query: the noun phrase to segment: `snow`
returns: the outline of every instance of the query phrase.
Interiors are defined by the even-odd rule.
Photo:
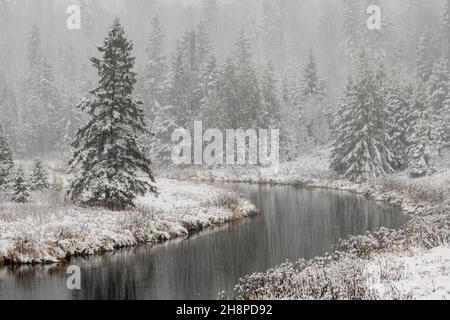
[[[403,230],[381,233],[380,239],[369,236],[361,236],[342,241],[347,245],[347,250],[333,252],[331,256],[318,257],[309,261],[300,260],[292,263],[287,263],[261,273],[257,273],[246,276],[237,284],[234,293],[225,293],[224,297],[228,296],[240,299],[450,299],[450,233],[449,229],[450,197],[450,168],[443,166],[432,175],[414,179],[406,172],[373,179],[365,183],[356,183],[345,180],[330,170],[330,148],[322,148],[304,154],[294,161],[281,164],[278,171],[270,168],[256,169],[244,167],[174,171],[164,174],[178,179],[209,180],[298,185],[305,187],[343,190],[364,195],[379,201],[387,201],[414,217]],[[367,256],[362,257],[354,252],[367,252]]]
[[[375,258],[374,261],[367,265],[367,274],[369,285],[376,293],[379,298],[386,299],[390,298],[389,293],[393,291],[402,292],[407,296],[413,299],[428,300],[445,300],[450,299],[450,247],[439,246],[428,251],[417,249],[409,256],[380,256]],[[385,270],[401,270],[399,277],[396,279],[390,279],[384,275]]]
[[[56,195],[50,194],[41,195],[47,199],[35,199],[30,203],[24,204],[2,203],[0,207],[0,263],[51,263],[64,261],[69,256],[95,254],[144,243],[157,243],[180,237],[184,237],[200,230],[247,217],[257,213],[255,206],[237,194],[203,184],[180,182],[167,179],[159,179],[158,184],[161,195],[157,198],[150,194],[138,199],[135,211],[110,211],[102,209],[85,208],[62,204],[57,201],[48,201]],[[229,203],[225,201],[217,202],[216,199],[226,199]]]

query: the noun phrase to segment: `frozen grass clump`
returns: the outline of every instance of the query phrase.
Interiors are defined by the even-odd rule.
[[[236,211],[238,208],[240,204],[240,200],[244,196],[238,194],[234,192],[228,192],[224,193],[221,193],[215,194],[208,200],[207,205],[208,206],[223,208],[225,208],[232,211]]]

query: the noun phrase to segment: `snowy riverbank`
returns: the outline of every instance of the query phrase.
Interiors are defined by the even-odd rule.
[[[246,276],[236,287],[235,292],[224,294],[239,299],[450,299],[450,169],[443,166],[432,176],[414,179],[403,173],[361,184],[357,184],[344,180],[329,170],[329,150],[323,149],[290,163],[282,164],[278,172],[241,168],[231,168],[216,170],[186,170],[169,174],[179,179],[233,181],[255,183],[284,184],[298,185],[309,188],[323,188],[349,191],[397,206],[413,218],[401,231],[383,230],[378,232],[345,239],[327,256],[307,261],[301,260],[276,267],[264,273],[258,273]]]
[[[62,261],[69,256],[78,255],[89,255],[144,243],[157,243],[179,237],[183,237],[206,228],[247,217],[256,213],[255,206],[237,194],[203,184],[196,184],[165,179],[158,179],[160,195],[157,199],[152,195],[138,198],[136,210],[123,212],[114,212],[101,209],[83,208],[63,204],[61,200],[62,193],[54,191],[34,196],[33,202],[25,204],[16,204],[8,202],[0,204],[0,263],[53,263]]]

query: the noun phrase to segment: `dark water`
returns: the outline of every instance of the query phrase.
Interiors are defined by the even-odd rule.
[[[73,259],[70,263],[80,266],[82,287],[80,291],[69,291],[66,286],[66,266],[50,266],[7,268],[0,269],[0,299],[215,299],[219,291],[226,290],[230,292],[241,276],[258,271],[263,271],[286,261],[313,257],[327,252],[339,239],[384,227],[399,228],[408,218],[392,207],[344,192],[300,189],[290,186],[261,186],[245,184],[219,184],[225,187],[239,191],[249,197],[261,211],[257,217],[204,232],[197,236],[159,246],[144,246],[95,257]]]

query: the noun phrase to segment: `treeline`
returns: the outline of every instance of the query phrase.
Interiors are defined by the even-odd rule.
[[[450,0],[443,1],[440,23],[436,16],[436,7],[419,1],[407,5],[408,16],[395,23],[383,14],[382,30],[366,29],[366,4],[378,4],[385,8],[383,1],[331,1],[320,5],[322,15],[318,27],[317,50],[311,50],[302,69],[289,62],[299,58],[292,52],[289,10],[298,10],[299,2],[267,0],[261,2],[261,24],[256,26],[246,21],[234,38],[233,49],[224,50],[218,1],[205,1],[200,23],[188,29],[176,42],[175,48],[167,55],[168,39],[159,19],[155,17],[151,22],[151,33],[145,47],[145,56],[138,71],[137,96],[144,101],[143,107],[154,135],[146,141],[147,155],[158,162],[168,162],[172,149],[171,134],[177,127],[191,128],[195,120],[203,120],[205,128],[280,128],[282,160],[292,160],[303,150],[328,143],[333,136],[333,168],[353,180],[365,179],[399,170],[409,169],[413,177],[433,172],[435,158],[447,144],[448,64],[450,57]],[[0,73],[0,108],[4,134],[18,157],[55,156],[68,158],[71,154],[70,144],[77,129],[87,123],[87,117],[75,107],[91,85],[90,69],[85,69],[70,47],[60,50],[58,62],[52,64],[44,51],[39,26],[33,25],[27,42],[25,75],[13,81]],[[335,96],[341,96],[340,80],[343,73],[351,73],[335,115]],[[338,20],[332,8],[344,13]],[[253,3],[246,11],[256,9]],[[305,37],[297,28],[296,33]]]
[[[446,0],[443,7],[440,32],[437,36],[432,36],[427,26],[417,45],[416,73],[411,77],[403,78],[397,74],[398,69],[382,63],[368,49],[361,49],[354,61],[354,65],[342,98],[339,103],[333,130],[332,167],[339,173],[354,181],[362,181],[404,170],[408,171],[411,177],[420,177],[435,172],[438,158],[444,148],[450,146],[450,84],[449,79],[450,37],[450,1]]]

